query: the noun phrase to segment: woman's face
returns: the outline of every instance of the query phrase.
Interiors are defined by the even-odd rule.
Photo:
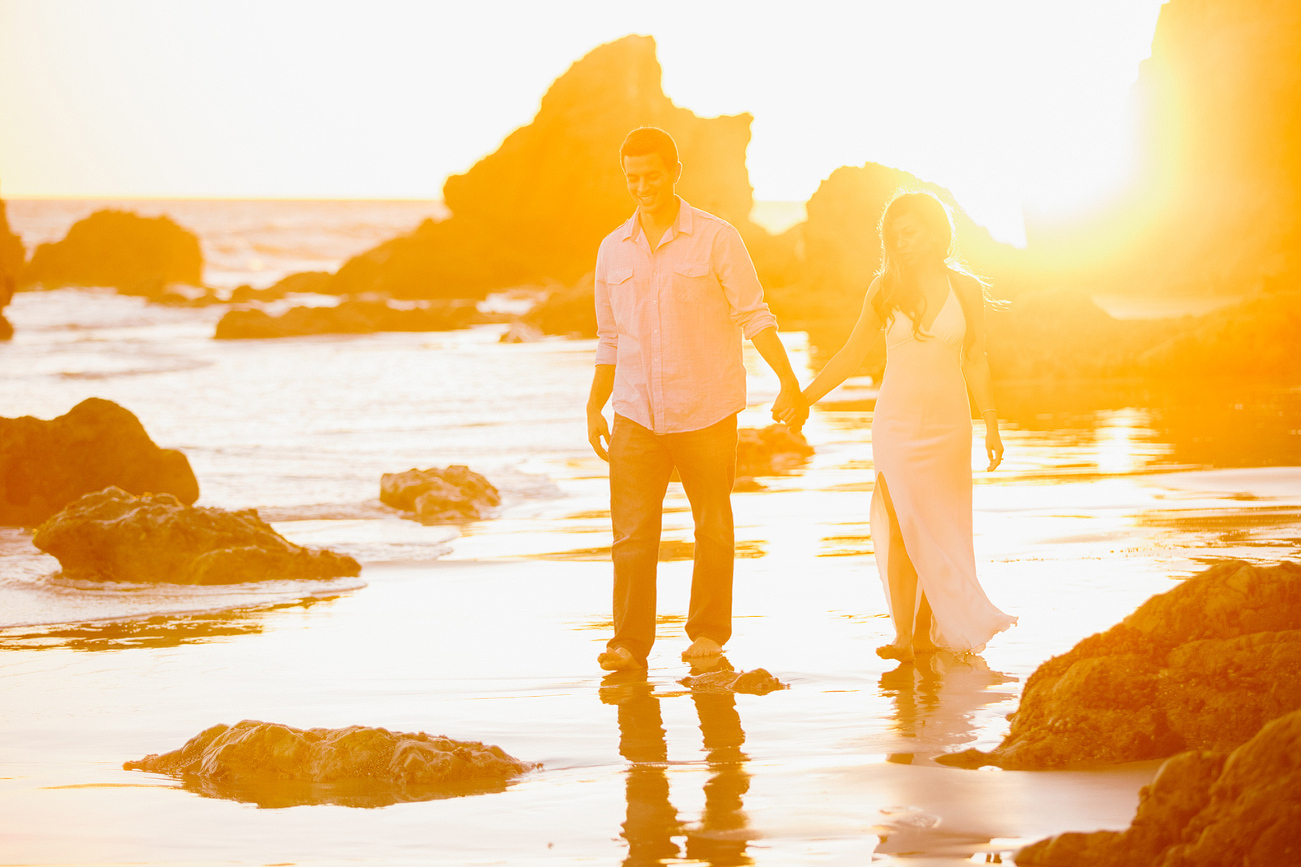
[[[939,241],[924,223],[916,215],[904,213],[891,221],[891,231],[894,237],[894,249],[902,259],[912,262],[935,257]]]

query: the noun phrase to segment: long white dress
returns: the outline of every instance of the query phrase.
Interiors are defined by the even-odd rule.
[[[887,363],[872,422],[872,448],[876,479],[871,505],[871,530],[877,563],[892,618],[910,614],[896,611],[888,580],[889,549],[890,519],[884,496],[888,489],[905,548],[919,578],[913,617],[924,593],[933,612],[930,639],[938,646],[955,651],[979,652],[991,637],[1017,622],[992,604],[977,580],[973,545],[971,444],[972,422],[961,358],[967,321],[951,283],[946,301],[920,340],[914,336],[912,320],[899,310],[885,329]]]

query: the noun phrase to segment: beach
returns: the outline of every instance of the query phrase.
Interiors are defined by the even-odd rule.
[[[726,656],[738,671],[764,667],[790,689],[703,701],[679,684],[691,555],[690,511],[679,485],[670,486],[661,559],[659,636],[646,681],[603,677],[594,660],[611,630],[607,469],[585,443],[584,410],[595,341],[557,339],[502,346],[500,323],[453,332],[212,341],[223,308],[170,308],[96,289],[20,293],[6,311],[16,337],[0,347],[0,415],[54,418],[91,395],[117,401],[137,415],[157,444],[185,451],[202,487],[199,505],[254,509],[290,540],[354,555],[364,566],[360,579],[206,587],[100,585],[64,579],[21,529],[0,529],[0,864],[691,863],[983,863],[1051,833],[1126,826],[1156,761],[1080,772],[969,771],[939,766],[935,755],[999,742],[1027,677],[1039,665],[1208,565],[1233,558],[1266,564],[1301,556],[1301,469],[1297,464],[1298,392],[1271,392],[1270,413],[1211,400],[1204,444],[1174,406],[1058,395],[1037,405],[1033,389],[1008,389],[1004,467],[975,475],[975,544],[981,580],[992,600],[1021,621],[975,658],[940,657],[903,668],[872,653],[892,635],[868,534],[873,383],[856,378],[815,408],[805,432],[816,453],[803,468],[761,480],[766,490],[734,494],[737,532],[736,623]],[[264,805],[206,797],[167,777],[120,769],[124,761],[174,749],[210,725],[244,718],[323,728],[358,724],[484,741],[540,767],[499,791],[372,807]],[[311,203],[283,203],[237,231],[211,283],[265,285],[291,269],[330,268],[433,206],[361,204],[313,224]],[[494,519],[425,527],[378,503],[380,474],[465,463],[499,487],[504,503]],[[748,344],[749,402],[741,426],[764,427],[778,383]],[[34,202],[10,203],[15,229],[59,235],[58,219]],[[1257,439],[1229,437],[1217,407],[1250,415]],[[812,375],[805,336],[782,335],[802,381]],[[190,221],[207,246],[216,235],[194,208]],[[238,204],[209,209],[231,225]]]

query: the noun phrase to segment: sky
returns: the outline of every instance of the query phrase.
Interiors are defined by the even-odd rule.
[[[1129,92],[1148,53],[1161,0],[914,0],[838,2],[553,0],[549,2],[354,0],[0,0],[0,193],[6,196],[138,197],[438,198],[446,176],[464,171],[532,117],[550,83],[593,47],[634,32],[656,37],[668,97],[703,116],[749,112],[754,116],[748,162],[756,199],[805,201],[837,166],[881,162],[950,188],[969,213],[1004,241],[1023,241],[1023,209],[1062,219],[1100,204],[1121,188],[1132,167],[1134,117]]]

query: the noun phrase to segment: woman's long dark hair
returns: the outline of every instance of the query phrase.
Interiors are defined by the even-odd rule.
[[[957,258],[954,240],[955,234],[950,209],[930,191],[898,192],[884,209],[878,228],[882,246],[881,264],[877,272],[881,284],[880,290],[872,300],[873,307],[881,321],[888,326],[898,312],[903,312],[912,320],[914,335],[919,340],[928,337],[921,327],[927,300],[918,287],[916,277],[905,265],[898,251],[898,237],[893,224],[903,216],[910,215],[918,219],[936,242],[937,255],[949,271],[976,279],[982,289],[982,298],[987,302],[994,302],[986,281],[971,273]],[[974,322],[977,311],[967,309],[969,305],[965,292],[956,292],[968,323]],[[975,329],[968,326],[964,340],[965,348],[969,351],[975,339]]]

